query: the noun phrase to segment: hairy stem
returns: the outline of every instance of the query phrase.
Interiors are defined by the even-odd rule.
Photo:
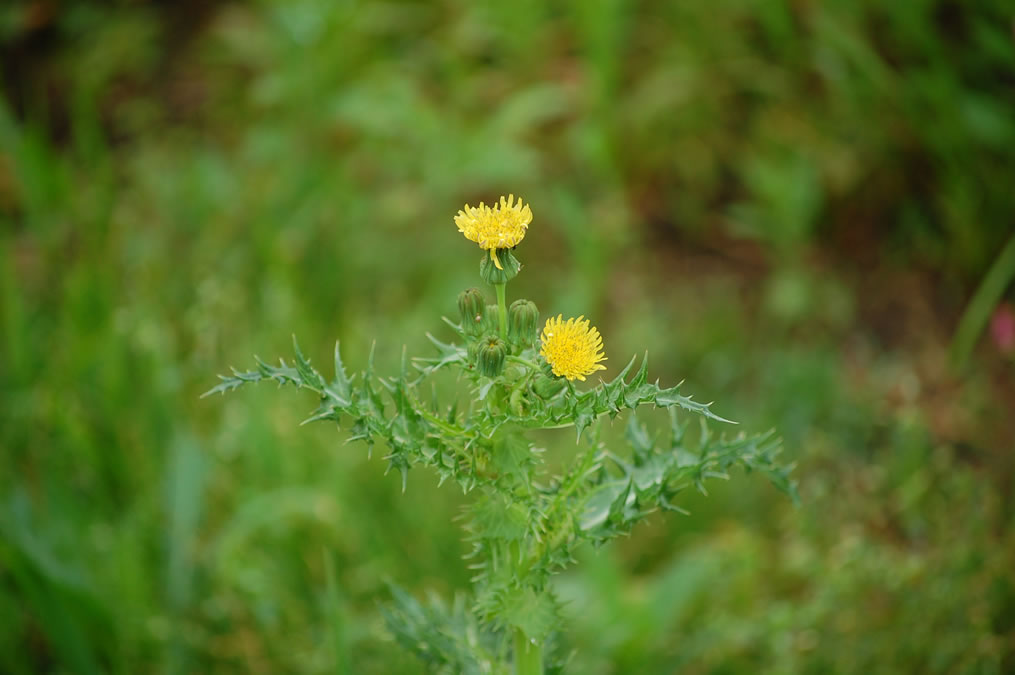
[[[514,655],[515,675],[542,675],[543,671],[542,656],[542,646],[528,639],[522,631],[516,628],[514,632]]]
[[[501,339],[507,340],[507,319],[506,296],[506,283],[495,284],[498,304],[499,330]]]

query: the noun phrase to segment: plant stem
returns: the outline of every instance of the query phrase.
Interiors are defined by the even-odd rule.
[[[1015,235],[1013,235],[1002,250],[980,284],[962,316],[953,339],[951,353],[953,364],[961,368],[965,365],[993,311],[1003,296],[1005,290],[1015,277]]]
[[[498,305],[499,324],[500,336],[503,340],[507,340],[507,319],[506,296],[506,283],[494,285],[496,290]]]
[[[515,627],[513,631],[515,675],[542,675],[543,667],[542,644],[534,640],[530,640],[520,628]],[[518,579],[525,577],[529,563],[528,546],[523,554],[520,548],[512,551],[510,563],[514,577]],[[534,468],[530,464],[523,473],[523,481],[531,496],[532,490]]]
[[[514,628],[514,653],[515,675],[542,675],[543,671],[542,656],[542,645],[530,641],[520,629]]]
[[[522,364],[527,366],[534,371],[540,371],[540,365],[529,360],[516,356],[512,355],[508,355],[506,358],[508,361],[517,363]]]

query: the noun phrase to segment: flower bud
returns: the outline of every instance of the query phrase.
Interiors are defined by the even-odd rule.
[[[551,399],[565,387],[565,382],[560,378],[545,375],[541,373],[537,375],[533,383],[532,388],[533,392],[541,398],[545,400]]]
[[[480,342],[478,353],[478,369],[481,374],[488,377],[495,377],[503,371],[507,350],[505,343],[498,337],[490,335],[485,338]]]
[[[499,334],[499,309],[497,304],[492,304],[487,306],[484,316],[483,325],[483,329],[485,333],[495,334]]]
[[[494,285],[506,283],[515,277],[521,269],[521,265],[511,252],[511,249],[496,249],[496,255],[497,255],[502,267],[498,268],[489,256],[482,256],[480,264],[480,275],[486,282]]]
[[[462,321],[462,326],[466,333],[474,337],[478,337],[481,333],[483,329],[483,319],[485,302],[481,292],[477,288],[472,288],[461,292],[458,298],[458,306]]]
[[[510,305],[508,321],[510,338],[513,343],[527,346],[532,344],[535,339],[539,321],[539,313],[535,304],[528,300],[520,299],[515,301]]]

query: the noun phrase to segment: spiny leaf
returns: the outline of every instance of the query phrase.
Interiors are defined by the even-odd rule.
[[[232,367],[233,376],[218,375],[222,382],[209,390],[201,394],[200,398],[204,398],[217,393],[224,393],[232,391],[248,383],[257,381],[262,379],[260,373],[241,373]]]
[[[518,629],[530,639],[541,643],[560,623],[560,608],[554,596],[547,590],[537,593],[533,588],[525,588],[504,593],[500,600],[502,605],[497,608],[496,615],[499,621]]]
[[[450,607],[432,594],[426,604],[421,603],[399,587],[389,583],[393,601],[381,609],[386,626],[399,644],[413,653],[436,672],[450,672],[474,675],[505,672],[499,665],[497,650],[502,638],[498,633],[480,625],[478,618],[467,609],[468,603],[464,595],[458,594]]]
[[[714,413],[710,409],[712,403],[703,404],[693,401],[691,397],[682,396],[677,393],[679,389],[679,385],[670,389],[660,391],[653,400],[654,404],[660,407],[671,407],[676,406],[688,411],[697,413],[719,422],[731,424],[737,424],[737,422],[722,417]]]
[[[339,341],[336,341],[334,352],[334,370],[335,378],[332,384],[333,389],[341,396],[347,400],[350,400],[350,380],[346,373],[344,365],[341,357]]]
[[[319,390],[323,390],[325,383],[323,378],[311,365],[300,349],[296,336],[292,335],[293,345],[296,361],[296,369],[303,381],[305,383]]]
[[[564,401],[566,417],[575,426],[578,439],[591,422],[601,415],[608,414],[613,417],[626,409],[634,409],[641,405],[650,404],[663,408],[678,407],[719,422],[736,424],[731,420],[721,417],[712,412],[709,404],[698,403],[690,397],[678,394],[681,384],[667,389],[660,388],[659,383],[647,383],[647,353],[643,358],[640,367],[629,382],[624,379],[633,367],[636,359],[632,359],[616,378],[608,382],[602,382],[594,390],[578,393],[572,383],[568,381]],[[545,402],[534,400],[531,406],[532,418],[519,421],[526,426],[543,426],[559,425],[562,420]]]

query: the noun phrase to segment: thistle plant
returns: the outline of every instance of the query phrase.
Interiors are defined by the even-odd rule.
[[[541,325],[535,303],[520,298],[507,305],[506,285],[522,270],[513,250],[522,242],[533,216],[529,206],[511,196],[493,206],[464,207],[454,219],[459,231],[485,251],[480,261],[480,278],[494,290],[495,304],[478,288],[465,289],[457,298],[458,321],[444,319],[449,341],[428,334],[434,353],[410,360],[403,349],[400,370],[391,377],[377,374],[372,349],[364,369],[350,376],[336,342],[333,376],[328,380],[304,356],[294,338],[294,359],[271,365],[258,359],[253,371],[234,371],[206,394],[232,391],[246,384],[267,380],[312,391],[318,404],[305,421],[334,423],[347,431],[349,440],[383,444],[388,468],[401,474],[403,491],[408,470],[421,466],[436,472],[439,483],[453,482],[472,497],[464,522],[464,534],[471,546],[472,588],[449,604],[435,599],[425,606],[397,587],[384,617],[393,636],[437,672],[530,674],[561,670],[560,656],[552,653],[552,636],[565,625],[566,613],[554,594],[552,578],[574,564],[577,549],[585,544],[601,545],[627,533],[651,513],[659,510],[685,513],[676,500],[685,489],[704,491],[706,480],[727,477],[735,466],[764,473],[778,488],[797,499],[789,467],[776,462],[782,443],[773,433],[716,435],[709,424],[734,425],[682,391],[679,385],[664,388],[648,379],[647,358],[634,357],[613,377],[586,388],[581,383],[605,367],[604,339],[584,316],[565,319],[561,313]],[[552,474],[529,434],[538,429],[572,429],[578,444],[562,470]],[[670,437],[660,442],[633,413],[644,404],[669,411]],[[447,405],[440,405],[428,380],[441,371],[455,371],[466,385]],[[626,449],[611,448],[600,436],[600,423],[626,413]],[[698,418],[698,433],[688,433],[688,417]]]

